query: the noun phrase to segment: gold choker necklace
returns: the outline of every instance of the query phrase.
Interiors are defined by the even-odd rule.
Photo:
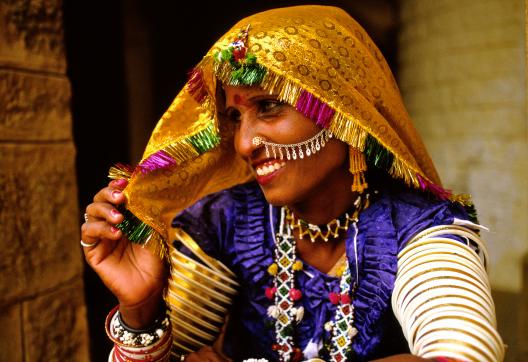
[[[314,243],[319,240],[326,242],[339,237],[341,231],[347,232],[351,222],[357,221],[359,213],[368,206],[369,195],[367,193],[363,198],[360,194],[354,203],[354,209],[352,213],[347,212],[323,225],[318,225],[312,224],[295,216],[289,208],[285,207],[286,213],[286,219],[292,230],[297,230],[301,239],[307,236],[309,237],[311,242]]]

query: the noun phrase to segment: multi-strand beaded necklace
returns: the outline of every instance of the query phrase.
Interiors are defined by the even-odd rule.
[[[270,205],[270,219],[272,231],[275,236],[275,262],[269,266],[268,271],[273,277],[273,286],[266,288],[266,295],[270,300],[274,300],[274,304],[268,308],[268,316],[274,320],[276,342],[272,345],[272,349],[278,353],[279,360],[285,362],[291,361],[295,362],[303,360],[303,353],[295,344],[295,325],[302,320],[304,313],[304,308],[297,303],[302,297],[302,292],[295,288],[295,273],[303,269],[303,263],[296,258],[296,246],[291,224],[294,219],[285,207],[281,208],[279,230],[276,234],[273,227],[273,209]],[[352,353],[352,341],[357,332],[354,326],[354,308],[352,302],[352,296],[357,285],[358,266],[357,259],[357,242],[358,229],[356,223],[359,212],[368,206],[368,195],[363,200],[359,197],[355,204],[355,210],[352,217],[346,214],[346,227],[338,222],[342,230],[346,231],[350,223],[354,228],[354,247],[356,258],[356,281],[352,280],[348,259],[342,273],[339,286],[339,291],[329,293],[329,300],[336,305],[336,312],[333,319],[325,324],[325,328],[331,335],[327,348],[327,352],[330,360],[339,362],[349,360]],[[314,362],[321,359],[311,359]],[[338,237],[338,233],[336,233],[333,237]]]

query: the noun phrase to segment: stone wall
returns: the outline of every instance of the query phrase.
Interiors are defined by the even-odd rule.
[[[406,0],[401,3],[401,23],[399,57],[399,81],[408,109],[425,141],[446,187],[456,191],[472,194],[482,223],[492,230],[484,235],[492,256],[490,271],[492,283],[496,288],[518,292],[521,286],[521,258],[528,250],[528,139],[525,103],[524,12],[521,0],[476,0],[468,1],[442,0],[434,1]]]
[[[0,240],[0,355],[0,361],[88,361],[88,339],[82,279],[82,259],[79,244],[79,216],[74,164],[75,150],[72,140],[70,106],[70,85],[66,75],[61,4],[59,0],[6,0],[0,2]]]
[[[525,23],[524,0],[401,0],[400,5],[399,66],[398,70],[399,82],[408,109],[422,135],[441,176],[445,187],[472,195],[482,224],[490,228],[490,232],[482,233],[491,254],[490,274],[501,332],[509,346],[508,361],[519,361],[516,348],[527,340],[517,336],[518,312],[525,302],[520,297],[522,278],[522,258],[528,251],[528,134],[525,74]]]

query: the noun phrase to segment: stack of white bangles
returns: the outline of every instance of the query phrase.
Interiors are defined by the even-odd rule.
[[[486,247],[475,232],[468,228],[457,225],[443,225],[429,228],[421,232],[411,239],[398,255],[398,270],[392,297],[392,306],[395,314],[401,325],[412,354],[425,358],[448,357],[468,361],[489,362],[504,361],[504,345],[496,329],[496,321],[494,304],[491,296],[486,265],[488,258]]]

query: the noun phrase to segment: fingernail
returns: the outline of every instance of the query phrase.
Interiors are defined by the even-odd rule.
[[[112,209],[111,212],[112,216],[113,216],[115,217],[120,215],[120,212],[115,209]]]
[[[121,187],[123,187],[127,185],[128,181],[125,179],[117,179],[119,180],[115,180],[116,185],[117,185]]]
[[[116,190],[112,192],[112,197],[115,199],[119,198],[121,196],[122,192],[117,190]]]
[[[115,227],[111,227],[111,229],[112,233],[116,233],[120,231],[119,229]]]

